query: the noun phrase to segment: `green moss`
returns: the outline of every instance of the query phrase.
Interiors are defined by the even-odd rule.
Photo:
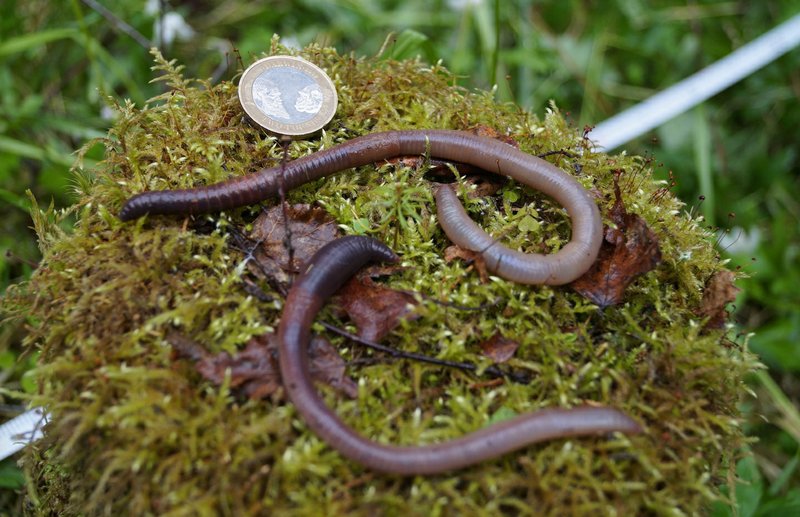
[[[164,337],[174,327],[214,352],[233,351],[278,324],[280,302],[258,302],[244,291],[241,280],[244,256],[226,244],[227,229],[253,219],[250,207],[201,219],[210,223],[193,230],[180,218],[158,216],[123,224],[113,215],[132,193],[213,183],[279,161],[280,144],[245,123],[233,83],[212,84],[185,79],[174,65],[157,58],[157,68],[169,90],[143,107],[115,103],[118,119],[105,141],[106,161],[79,176],[80,202],[65,212],[35,209],[33,216],[45,258],[29,283],[9,289],[3,306],[30,321],[29,345],[41,350],[37,404],[46,405],[53,417],[46,437],[26,457],[36,507],[60,514],[138,514],[207,515],[270,512],[300,514],[496,514],[501,511],[542,514],[690,514],[708,507],[728,478],[744,440],[736,406],[744,392],[743,376],[757,365],[741,344],[728,341],[722,331],[705,331],[696,314],[706,280],[723,266],[702,223],[683,213],[681,204],[651,179],[650,163],[639,157],[595,153],[553,106],[542,120],[511,105],[497,104],[489,93],[466,92],[445,69],[412,61],[396,62],[340,56],[332,49],[310,47],[297,53],[326,69],[338,86],[339,114],[319,138],[291,144],[293,158],[374,131],[403,128],[467,128],[485,124],[511,136],[530,154],[566,148],[576,155],[548,157],[599,194],[605,213],[613,203],[614,176],[618,174],[627,210],[641,215],[660,238],[664,262],[629,288],[623,304],[600,311],[571,289],[518,285],[493,277],[485,284],[461,262],[445,263],[442,251],[449,243],[436,222],[431,190],[421,171],[389,166],[363,167],[291,191],[291,202],[316,202],[332,214],[347,233],[368,233],[388,243],[402,256],[405,269],[389,278],[389,284],[464,306],[488,305],[483,311],[461,311],[424,301],[418,308],[420,319],[403,325],[384,342],[402,349],[487,365],[477,345],[498,331],[521,344],[510,365],[532,373],[532,383],[477,388],[471,375],[423,364],[388,360],[349,371],[360,382],[357,401],[327,390],[327,398],[345,420],[367,436],[391,443],[427,443],[459,436],[504,415],[592,401],[622,408],[646,426],[644,436],[556,440],[450,475],[405,479],[371,473],[344,459],[307,430],[290,404],[278,401],[243,401],[202,379],[189,361],[175,359]],[[559,248],[569,235],[569,221],[560,207],[528,188],[512,183],[502,188],[500,202],[480,198],[466,203],[474,219],[512,246],[531,251]],[[348,359],[366,352],[333,339]],[[78,220],[68,232],[60,228],[73,213]],[[275,41],[271,52],[288,52]]]

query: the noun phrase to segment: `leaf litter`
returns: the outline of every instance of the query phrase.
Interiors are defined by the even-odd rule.
[[[324,209],[306,204],[287,205],[285,222],[282,208],[278,205],[263,211],[254,222],[249,240],[255,243],[248,266],[253,274],[271,284],[288,284],[290,276],[297,271],[301,271],[319,249],[339,237],[340,233],[334,220]],[[230,385],[243,395],[253,399],[265,398],[276,394],[281,383],[277,357],[278,352],[277,337],[271,333],[251,339],[241,351],[232,355],[227,352],[212,355],[200,345],[174,332],[167,338],[179,356],[195,361],[195,368],[204,378],[217,385],[224,381],[226,374],[230,371]],[[402,319],[414,319],[413,307],[417,302],[411,294],[385,287],[373,281],[371,276],[385,276],[397,270],[397,266],[384,266],[378,265],[363,270],[344,285],[332,302],[342,314],[346,314],[358,329],[358,337],[377,342],[396,327]],[[356,383],[345,375],[346,362],[324,337],[314,336],[309,351],[309,367],[315,381],[326,383],[349,397],[355,397]],[[245,282],[249,292],[258,290],[253,282]],[[291,243],[286,242],[287,223],[291,234]],[[287,244],[292,246],[292,262],[290,265]]]
[[[626,288],[638,277],[654,269],[661,261],[661,252],[658,239],[641,216],[626,211],[617,180],[615,178],[614,189],[616,200],[608,215],[616,227],[604,226],[604,239],[597,260],[585,274],[570,284],[572,288],[602,308],[618,304],[623,301]]]
[[[727,304],[734,301],[740,289],[734,285],[735,278],[735,274],[729,270],[720,270],[713,275],[707,282],[704,290],[700,308],[698,309],[697,314],[708,319],[705,325],[705,329],[723,328],[728,315],[726,308]]]
[[[177,333],[168,335],[167,340],[173,347],[178,356],[195,361],[195,369],[202,377],[216,385],[220,385],[225,381],[226,375],[230,375],[230,387],[242,395],[252,399],[261,399],[276,395],[283,399],[280,371],[278,361],[278,342],[276,334],[270,333],[252,338],[240,352],[232,355],[226,352],[211,354],[199,344]],[[350,398],[355,398],[357,394],[357,384],[345,373],[346,363],[327,339],[315,335],[308,350],[310,374],[315,381],[325,383]]]

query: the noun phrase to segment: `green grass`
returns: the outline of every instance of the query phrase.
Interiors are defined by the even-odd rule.
[[[168,2],[201,35],[188,42],[177,42],[164,52],[186,64],[188,76],[231,78],[237,66],[237,56],[218,50],[236,47],[246,63],[268,46],[273,31],[302,45],[314,41],[336,46],[341,52],[401,58],[419,55],[432,64],[441,59],[465,87],[491,88],[496,83],[498,100],[511,100],[540,115],[551,98],[579,125],[597,123],[729,53],[800,10],[800,1],[730,2],[622,1],[599,6],[585,2],[483,1],[457,11],[445,1],[321,1],[206,2]],[[626,147],[631,154],[654,153],[662,177],[672,171],[677,181],[676,192],[689,206],[698,205],[709,225],[761,235],[755,242],[743,238],[729,250],[732,263],[747,272],[736,313],[737,332],[755,333],[748,343],[770,368],[771,377],[754,377],[752,386],[760,398],[752,402],[749,434],[762,440],[753,445],[754,463],[741,466],[750,478],[760,480],[738,496],[741,515],[752,515],[796,500],[798,437],[787,423],[798,418],[791,405],[800,395],[800,228],[796,127],[800,127],[800,52],[796,50],[689,113],[679,117]],[[149,83],[151,58],[147,50],[81,1],[5,0],[0,25],[0,280],[1,289],[28,277],[40,256],[30,226],[28,188],[43,205],[67,206],[80,181],[68,171],[76,150],[89,138],[103,134],[111,122],[103,117],[106,96],[131,99],[140,106],[162,86]],[[144,2],[106,3],[118,18],[152,40],[156,18],[143,9]],[[0,332],[0,349],[17,354],[24,329],[7,324]],[[99,145],[84,156],[89,163],[103,158]],[[19,389],[19,372],[4,381],[7,389]],[[220,74],[220,62],[231,65]]]

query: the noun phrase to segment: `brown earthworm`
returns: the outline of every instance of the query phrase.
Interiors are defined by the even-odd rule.
[[[602,239],[602,223],[598,208],[588,192],[574,178],[546,161],[525,153],[501,141],[454,130],[411,130],[375,133],[359,137],[335,147],[320,151],[285,164],[284,186],[287,190],[339,171],[399,156],[427,153],[433,158],[466,163],[496,174],[507,175],[552,197],[564,207],[572,221],[572,239],[562,250],[550,255],[526,254],[512,250],[498,243],[470,220],[451,188],[447,186],[440,187],[436,194],[440,223],[450,239],[460,246],[481,253],[488,269],[502,277],[521,283],[560,285],[576,279],[589,268],[596,258]],[[199,188],[141,193],[128,199],[118,216],[125,221],[147,214],[193,214],[219,211],[255,203],[278,194],[279,167],[273,167],[213,185]]]
[[[469,466],[548,439],[599,434],[611,432],[636,433],[641,431],[639,424],[619,410],[607,407],[584,406],[567,409],[545,409],[500,422],[447,442],[421,446],[398,446],[382,444],[365,438],[346,425],[325,403],[316,391],[309,374],[307,351],[311,337],[311,325],[316,315],[333,293],[365,264],[371,261],[397,261],[397,256],[385,245],[371,238],[349,235],[329,243],[318,251],[290,290],[279,325],[279,357],[282,380],[289,397],[308,426],[319,436],[344,456],[371,469],[386,473],[404,475],[434,474]]]

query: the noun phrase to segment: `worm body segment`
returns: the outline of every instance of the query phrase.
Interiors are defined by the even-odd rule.
[[[573,281],[585,273],[595,259],[602,241],[602,225],[599,214],[571,214],[574,220],[572,240],[556,253],[545,255],[533,253],[524,253],[508,248],[493,238],[475,223],[466,212],[451,185],[440,185],[435,193],[435,197],[440,224],[452,242],[462,247],[480,253],[488,270],[502,277],[515,282],[526,284],[562,285]],[[596,205],[591,203],[591,208],[597,211]],[[585,229],[576,226],[580,224],[585,225]]]
[[[452,241],[462,247],[481,253],[489,270],[507,279],[522,283],[560,285],[576,279],[587,270],[595,260],[602,241],[602,224],[598,208],[588,192],[571,176],[545,161],[525,153],[501,141],[454,130],[412,130],[375,133],[359,137],[337,146],[299,158],[285,165],[284,184],[287,190],[339,171],[405,155],[428,154],[433,158],[466,163],[496,174],[509,176],[552,197],[565,208],[572,221],[572,240],[554,255],[525,254],[508,248],[498,243],[470,220],[450,186],[439,187],[436,195],[438,216],[444,231]],[[123,207],[119,215],[121,220],[131,220],[146,214],[195,214],[219,211],[255,203],[277,195],[280,167],[273,167],[213,185],[199,188],[141,193],[130,198]]]
[[[352,236],[339,239],[324,246],[312,259],[307,269],[294,284],[288,296],[278,330],[280,347],[279,358],[282,378],[289,397],[308,426],[319,436],[346,457],[376,471],[401,475],[435,474],[469,466],[548,439],[599,434],[611,432],[637,433],[642,430],[637,423],[619,410],[606,407],[578,407],[570,409],[546,409],[494,424],[454,440],[425,446],[398,446],[382,444],[365,438],[346,425],[325,403],[314,388],[309,372],[307,352],[311,337],[311,325],[316,315],[333,293],[363,265],[372,261],[394,261],[398,259],[388,247],[370,238]]]

